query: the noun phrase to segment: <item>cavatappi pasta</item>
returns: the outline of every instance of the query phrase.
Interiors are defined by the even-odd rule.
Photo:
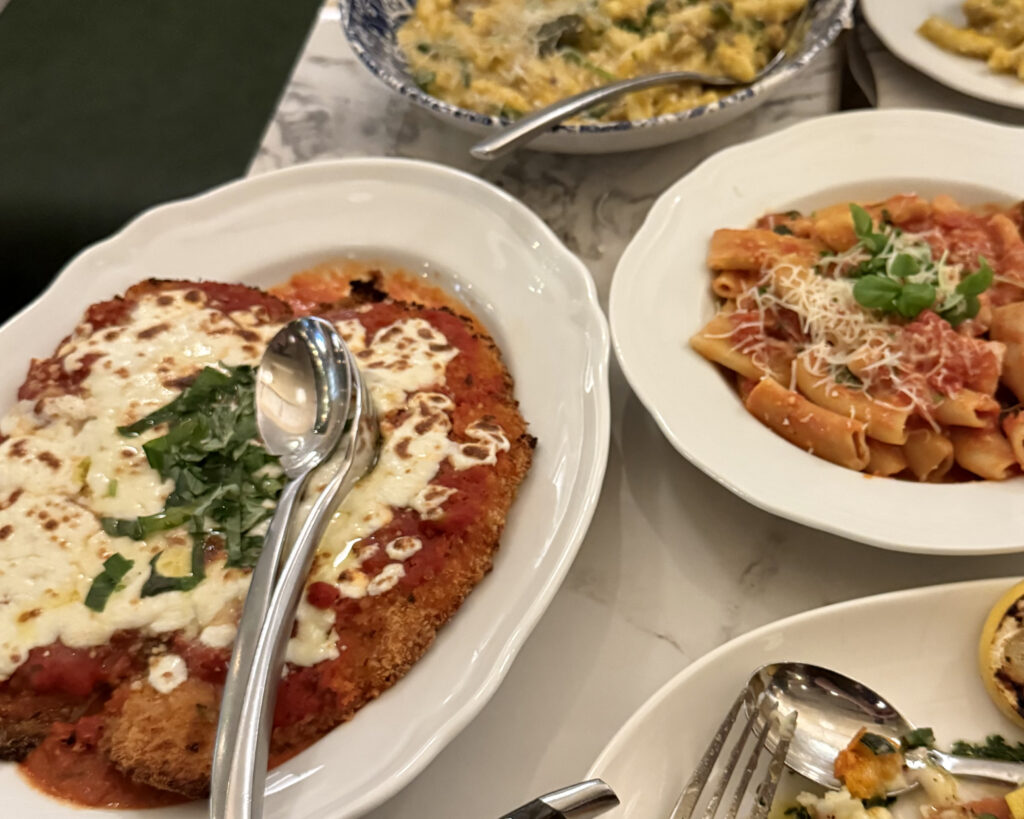
[[[801,12],[808,0],[482,0],[418,0],[413,13],[396,35],[415,79],[426,92],[466,109],[513,119],[563,98],[614,80],[678,69],[732,77],[741,83],[750,81],[786,42],[789,21]],[[689,83],[637,92],[586,113],[584,120],[639,120],[688,109],[714,101],[729,91]]]
[[[808,214],[793,211],[764,215],[751,230],[718,229],[712,237],[708,258],[719,312],[689,342],[698,353],[734,374],[744,406],[765,425],[797,446],[837,464],[871,474],[923,481],[1002,480],[1021,473],[1024,463],[1024,205],[967,209],[947,195],[929,201],[914,195],[898,195],[874,204],[839,203]]]
[[[919,29],[919,33],[939,47],[957,54],[986,61],[992,72],[1012,74],[1024,82],[1024,0],[965,0],[962,7],[967,23],[963,28],[942,17],[934,16],[927,19]]]

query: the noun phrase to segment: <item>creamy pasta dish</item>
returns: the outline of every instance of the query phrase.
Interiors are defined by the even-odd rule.
[[[698,353],[734,373],[745,408],[772,430],[811,453],[851,469],[924,481],[984,479],[1001,480],[1019,474],[1024,463],[1024,240],[1024,206],[968,210],[946,195],[930,201],[911,194],[868,204],[841,203],[807,214],[794,211],[763,216],[754,229],[718,229],[712,237],[708,260],[720,306],[716,315],[690,342]]]
[[[986,61],[993,72],[1013,74],[1024,82],[1024,0],[965,0],[962,7],[968,24],[961,28],[943,17],[931,16],[921,26],[918,32],[939,47],[957,54]]]
[[[673,70],[692,70],[749,82],[786,43],[789,22],[803,10],[808,0],[418,0],[413,14],[398,31],[398,40],[417,83],[428,93],[453,104],[485,114],[513,119],[576,93],[621,79]],[[707,104],[730,92],[689,83],[637,92],[587,112],[585,120],[641,120]]]

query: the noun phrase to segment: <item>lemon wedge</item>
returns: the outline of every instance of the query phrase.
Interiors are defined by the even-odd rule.
[[[1005,800],[1010,810],[1013,819],[1024,819],[1024,788],[1018,788],[1005,796]]]
[[[979,643],[979,668],[985,688],[998,708],[1018,726],[1024,728],[1024,580],[1007,591],[991,609],[983,627]],[[1020,819],[1024,819],[1024,794],[1021,795]]]

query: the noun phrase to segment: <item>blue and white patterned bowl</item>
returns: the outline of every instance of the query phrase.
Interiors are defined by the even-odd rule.
[[[531,144],[531,148],[562,153],[605,153],[654,147],[693,136],[724,124],[763,102],[788,82],[834,41],[850,17],[855,0],[812,0],[814,6],[804,49],[782,67],[759,81],[713,103],[688,110],[645,120],[560,126]],[[416,0],[342,0],[342,26],[355,53],[366,67],[386,85],[455,126],[484,135],[504,125],[507,121],[450,104],[424,92],[411,77],[404,57],[396,42],[396,31],[411,13]]]

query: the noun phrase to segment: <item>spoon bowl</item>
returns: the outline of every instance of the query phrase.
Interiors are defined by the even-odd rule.
[[[763,666],[754,673],[751,679],[754,696],[747,704],[747,714],[755,706],[762,714],[778,707],[780,718],[797,711],[798,719],[786,761],[791,769],[818,784],[831,789],[841,787],[833,772],[836,757],[861,729],[867,728],[885,736],[897,739],[914,730],[914,726],[885,699],[868,687],[840,673],[814,665],[786,662]],[[774,749],[778,741],[777,730],[770,724],[766,739],[769,749]]]
[[[293,479],[323,463],[335,449],[344,429],[352,384],[352,372],[348,364],[347,351],[330,322],[314,317],[304,317],[291,322],[275,335],[266,349],[257,373],[255,397],[259,432],[268,451],[278,457],[286,474]]]
[[[796,712],[796,725],[785,763],[793,771],[826,788],[837,789],[842,786],[834,774],[835,759],[862,728],[897,741],[915,730],[915,725],[882,696],[867,686],[836,671],[805,663],[781,662],[763,666],[752,674],[748,689],[750,693],[744,704],[748,715],[756,709],[760,726],[776,708],[780,719]],[[978,778],[1017,785],[1024,781],[1024,763],[956,756],[930,748],[919,748],[904,753],[905,770],[912,772],[938,767],[955,776]],[[773,751],[780,741],[779,730],[780,720],[769,720],[764,742]],[[908,785],[889,790],[888,796],[896,796],[917,787],[917,778],[908,777]]]

